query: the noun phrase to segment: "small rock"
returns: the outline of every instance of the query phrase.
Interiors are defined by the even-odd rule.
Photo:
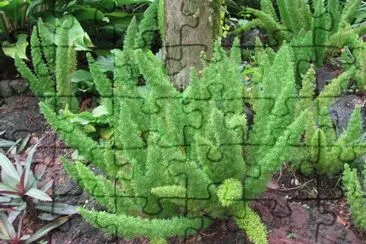
[[[337,74],[333,71],[325,67],[321,67],[316,69],[316,89],[318,93],[320,93],[328,83],[332,80],[337,77]]]
[[[13,95],[12,90],[9,85],[9,81],[7,80],[4,80],[0,81],[0,97],[7,98],[12,96]]]
[[[253,29],[249,31],[244,33],[241,37],[240,43],[241,47],[246,48],[252,47],[255,46],[256,39],[260,37],[261,33],[260,33],[259,29]]]
[[[13,91],[16,94],[22,94],[26,92],[29,86],[28,82],[26,80],[20,79],[16,79],[18,80],[14,80],[10,81],[9,86]]]
[[[357,106],[361,106],[365,107],[363,99],[355,95],[347,95],[337,99],[331,106],[329,110],[330,115],[333,122],[336,127],[338,132],[342,132],[342,131],[346,130],[348,123],[353,111],[356,107]],[[366,124],[365,118],[364,116],[364,121]]]

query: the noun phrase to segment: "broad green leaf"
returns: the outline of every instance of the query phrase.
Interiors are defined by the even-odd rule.
[[[90,73],[91,72],[89,72],[85,70],[77,70],[71,77],[71,82],[76,83],[83,82],[92,83],[93,81],[93,79]]]
[[[0,8],[5,6],[9,4],[9,1],[7,1],[3,0],[5,1],[0,1]]]
[[[31,189],[26,192],[26,195],[39,200],[44,201],[52,201],[52,198],[46,193],[38,189],[34,188]]]
[[[108,112],[106,106],[102,105],[99,106],[94,109],[93,108],[92,115],[95,117],[100,117],[106,115],[108,115]]]
[[[2,49],[5,54],[6,55],[10,57],[15,58],[16,55],[20,57],[21,59],[25,59],[28,60],[27,56],[26,55],[26,49],[29,43],[28,44],[27,38],[27,34],[20,34],[16,36],[17,41],[15,42],[17,43],[9,43],[8,41],[4,41],[2,44]]]
[[[111,128],[107,128],[105,129],[101,129],[101,130],[100,134],[103,139],[105,140],[109,140],[113,134],[113,129]]]
[[[94,47],[94,45],[90,39],[89,35],[85,32],[80,24],[76,18],[70,15],[67,15],[58,19],[50,16],[46,19],[45,24],[45,28],[44,29],[45,35],[48,39],[47,41],[56,45],[59,43],[60,36],[62,31],[61,29],[62,27],[67,28],[69,37],[73,37],[69,41],[69,45],[75,44],[76,50],[83,51],[90,50],[91,47]]]

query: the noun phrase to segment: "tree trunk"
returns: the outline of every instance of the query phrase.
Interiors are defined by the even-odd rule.
[[[163,57],[167,71],[172,81],[177,88],[177,89],[182,90],[188,86],[190,70],[192,66],[199,70],[202,68],[201,60],[201,54],[203,50],[208,60],[211,56],[213,48],[213,32],[212,13],[209,0],[164,0],[164,14]]]

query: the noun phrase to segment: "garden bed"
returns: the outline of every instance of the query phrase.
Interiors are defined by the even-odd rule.
[[[267,187],[267,191],[258,199],[254,201],[252,205],[259,214],[269,230],[269,243],[320,243],[364,243],[365,235],[355,230],[351,223],[348,207],[339,185],[339,178],[330,179],[314,175],[305,177],[284,166],[281,171],[275,175]],[[38,99],[33,97],[29,92],[21,91],[5,99],[0,107],[0,130],[7,130],[5,137],[11,140],[31,134],[30,144],[34,144],[37,139],[43,138],[35,157],[37,164],[47,165],[46,179],[55,179],[53,194],[54,198],[61,202],[81,206],[98,207],[96,203],[71,180],[64,171],[59,159],[61,155],[70,155],[73,151],[66,148],[64,144],[56,138],[55,134],[47,125],[39,111]],[[132,241],[127,241],[105,234],[99,229],[92,227],[79,216],[73,216],[68,222],[54,231],[49,236],[51,243],[148,243],[147,239],[139,239]],[[216,221],[209,229],[201,231],[199,234],[182,239],[172,238],[170,243],[248,243],[245,235],[231,219]],[[22,81],[16,80],[9,83],[16,83],[21,87]],[[316,198],[318,192],[320,197]]]

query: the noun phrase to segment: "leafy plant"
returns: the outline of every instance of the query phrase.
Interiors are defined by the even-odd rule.
[[[27,38],[27,34],[26,30],[28,26],[26,15],[26,11],[29,6],[30,2],[29,0],[12,0],[8,1],[1,1],[0,6],[0,39],[2,47],[2,51],[7,55],[11,57],[17,55],[23,58],[26,58],[26,48],[28,45]]]
[[[15,219],[9,215],[8,217],[4,212],[0,211],[0,239],[7,241],[12,244],[24,244],[33,243],[43,237],[47,234],[52,230],[62,225],[68,221],[68,217],[61,217],[50,223],[44,226],[31,235],[27,234],[23,235],[22,231],[24,216],[25,218],[25,211],[20,217],[19,222],[16,230],[13,225]]]
[[[110,127],[113,131],[112,138],[104,141],[95,140],[65,118],[62,111],[58,114],[47,104],[41,102],[41,108],[47,120],[68,145],[78,150],[80,154],[104,172],[97,176],[81,162],[66,162],[65,167],[73,178],[109,212],[101,212],[80,208],[79,212],[89,221],[111,233],[130,238],[145,236],[152,240],[162,240],[175,235],[184,236],[209,225],[213,218],[224,218],[227,211],[246,232],[251,240],[257,243],[266,243],[266,231],[259,218],[248,206],[249,200],[259,195],[264,189],[273,172],[285,161],[296,159],[300,148],[292,145],[300,142],[310,110],[306,108],[295,117],[295,105],[301,103],[295,81],[295,66],[292,58],[292,49],[285,44],[271,61],[264,51],[261,56],[268,66],[263,78],[253,88],[247,87],[241,82],[240,65],[240,50],[234,45],[230,59],[218,45],[211,63],[198,75],[193,71],[190,86],[182,93],[177,92],[171,84],[161,63],[150,53],[137,49],[136,37],[139,32],[136,21],[132,21],[126,37],[123,51],[114,50],[115,69],[113,82],[107,78],[89,55],[89,67],[101,97],[100,104],[107,108]],[[256,114],[254,123],[249,129],[244,113],[243,99],[251,103]],[[147,85],[137,85],[142,76]],[[287,109],[291,109],[288,115],[281,114]],[[288,103],[288,97],[293,98],[293,103]]]
[[[361,230],[366,230],[366,225],[365,212],[364,210],[366,205],[365,192],[365,184],[366,180],[365,179],[366,173],[365,168],[363,163],[363,171],[355,169],[357,168],[352,168],[346,163],[345,168],[343,175],[343,183],[347,200],[350,207],[351,212],[354,225]]]
[[[362,139],[363,128],[361,112],[362,103],[354,111],[348,123],[348,128],[344,131],[338,132],[333,123],[329,110],[330,106],[341,96],[346,92],[351,82],[357,71],[356,67],[351,67],[336,78],[330,81],[320,93],[316,95],[316,79],[314,65],[311,65],[306,74],[302,76],[301,88],[297,94],[291,93],[287,93],[287,102],[278,115],[283,117],[282,119],[297,117],[305,110],[309,111],[306,124],[306,131],[303,136],[302,140],[292,145],[297,155],[292,159],[293,164],[300,168],[303,173],[334,174],[341,172],[345,163],[351,163],[366,153],[366,141]],[[255,59],[257,67],[253,72],[254,74],[251,80],[253,88],[253,96],[257,99],[267,99],[276,96],[276,90],[268,91],[268,96],[262,96],[258,95],[257,86],[261,87],[263,82],[270,82],[272,76],[277,74],[280,70],[287,70],[289,66],[287,64],[288,60],[293,60],[293,54],[289,53],[285,56],[282,56],[282,62],[278,58],[279,54],[274,54],[271,48],[259,48],[263,45],[258,41]],[[285,83],[296,83],[296,77],[280,73],[277,79],[283,79]],[[274,130],[272,141],[278,136]],[[274,111],[266,111],[270,114]],[[279,65],[274,66],[275,62]],[[265,68],[271,66],[272,63],[272,68]],[[259,139],[263,136],[257,136]],[[262,142],[258,140],[257,144]]]
[[[20,74],[29,81],[30,87],[34,94],[53,107],[56,112],[60,108],[65,109],[65,105],[70,112],[79,112],[79,102],[77,98],[78,90],[73,83],[76,77],[75,74],[85,73],[87,71],[76,71],[76,53],[78,33],[79,27],[75,32],[70,31],[75,25],[75,20],[69,16],[63,20],[56,21],[57,30],[52,30],[41,20],[38,21],[38,25],[34,27],[31,38],[32,60],[34,71],[32,71],[22,59],[18,55],[15,59],[16,65]],[[146,11],[138,27],[138,32],[134,38],[136,38],[136,46],[130,48],[144,48],[149,49],[154,36],[154,31],[157,30],[157,1],[155,1]],[[95,81],[95,86],[97,90],[102,89],[97,81]],[[132,22],[137,23],[135,17]],[[125,42],[128,44],[131,40]]]
[[[32,59],[34,66],[34,73],[30,70],[24,61],[17,55],[15,59],[15,63],[18,69],[19,73],[29,81],[31,89],[35,95],[40,97],[57,109],[63,107],[68,106],[74,110],[78,109],[78,103],[71,82],[71,76],[74,72],[76,68],[76,53],[74,45],[69,45],[68,27],[73,25],[72,20],[66,21],[61,25],[60,36],[56,47],[52,44],[52,36],[49,36],[45,26],[41,20],[38,21],[38,27],[34,27],[31,38],[32,52]],[[62,59],[56,59],[56,56],[62,56],[63,63],[58,61]]]
[[[30,243],[44,236],[50,231],[66,222],[69,216],[76,213],[76,208],[67,204],[53,202],[51,197],[47,192],[52,186],[54,180],[44,183],[40,187],[40,181],[45,171],[46,167],[41,168],[36,171],[32,168],[33,156],[36,149],[36,145],[30,148],[25,162],[20,161],[18,154],[14,154],[15,162],[15,166],[4,154],[0,153],[1,180],[0,183],[0,239],[9,241],[12,243]],[[35,232],[32,236],[28,235],[22,235],[23,217],[33,218],[36,212],[39,212],[38,216],[39,220],[52,221]],[[19,216],[17,232],[12,224]],[[8,217],[5,212],[9,213]]]
[[[103,46],[104,49],[109,49],[114,45],[118,45],[118,39],[124,35],[129,23],[134,16],[140,18],[142,15],[146,5],[150,4],[153,0],[121,0],[117,1],[111,0],[89,0],[85,1],[77,0],[78,1],[52,0],[37,0],[32,2],[28,10],[28,14],[32,19],[36,20],[41,17],[46,23],[55,18],[62,18],[66,12],[69,16],[73,16],[81,25],[83,29],[85,29],[88,34],[95,37],[94,39],[98,42],[98,47]],[[108,42],[113,44],[111,46]]]
[[[0,187],[0,205],[3,207],[10,207],[20,211],[24,210],[29,205],[39,210],[54,214],[73,214],[74,210],[72,207],[65,204],[55,203],[52,202],[52,198],[46,193],[52,186],[54,180],[44,183],[41,187],[39,184],[42,177],[45,171],[45,167],[35,172],[34,173],[32,168],[33,156],[37,146],[33,146],[29,151],[25,162],[21,162],[18,157],[18,155],[14,155],[15,159],[15,167],[13,164],[4,154],[0,153],[1,180]],[[43,213],[38,216],[42,219],[54,219],[53,215]],[[49,202],[51,203],[44,203]]]
[[[360,48],[360,36],[366,33],[365,24],[353,25],[356,14],[360,8],[361,0],[347,0],[343,8],[338,0],[328,0],[326,5],[324,0],[314,0],[312,6],[305,0],[285,1],[281,0],[276,1],[279,15],[271,0],[261,0],[261,10],[254,9],[248,7],[244,9],[244,14],[248,14],[253,15],[253,19],[246,22],[234,32],[241,32],[246,31],[254,27],[258,27],[266,31],[271,36],[272,45],[281,46],[284,40],[291,44],[295,49],[294,53],[296,60],[299,65],[298,70],[300,74],[305,74],[309,67],[310,63],[316,63],[317,66],[321,66],[328,54],[336,52],[340,49],[347,46],[354,48]]]

